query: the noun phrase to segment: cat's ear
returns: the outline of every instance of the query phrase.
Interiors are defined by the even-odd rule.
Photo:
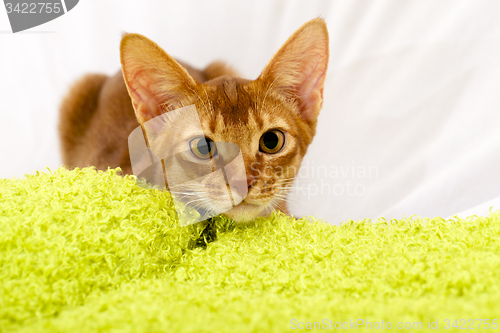
[[[123,76],[135,110],[136,116],[140,124],[141,124],[161,114],[167,110],[171,110],[183,106],[182,101],[185,96],[194,90],[198,84],[188,73],[185,69],[153,41],[139,34],[125,34],[121,40],[120,51]]]
[[[283,95],[288,99],[292,99],[297,101],[301,115],[307,121],[315,121],[321,108],[323,100],[323,89],[328,65],[329,55],[329,42],[328,33],[325,22],[321,19],[313,19],[302,26],[291,36],[273,57],[258,78],[270,89]]]

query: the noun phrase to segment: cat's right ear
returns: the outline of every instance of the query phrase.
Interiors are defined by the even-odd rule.
[[[188,73],[185,69],[153,41],[139,34],[125,34],[121,40],[120,53],[123,76],[130,96],[132,101],[136,116],[140,124],[142,124],[166,111],[175,109],[183,106],[182,101],[185,96],[196,89],[198,84]]]
[[[319,18],[307,22],[292,35],[279,50],[264,69],[258,80],[270,89],[276,91],[289,100],[294,100],[297,104],[302,118],[310,123],[315,123],[323,102],[323,92],[329,57],[329,40],[327,28],[323,19]]]

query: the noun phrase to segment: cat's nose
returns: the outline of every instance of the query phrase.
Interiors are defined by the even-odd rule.
[[[234,204],[238,204],[239,203],[245,198],[248,193],[247,189],[243,186],[238,186],[232,185],[231,187],[231,191],[233,194],[233,200],[235,200]],[[234,195],[237,194],[237,196]]]
[[[241,197],[241,200],[245,198],[248,192],[248,188],[247,185],[248,181],[245,176],[246,175],[234,175],[233,176],[229,178],[229,182],[228,184],[230,187],[233,194],[237,194],[236,198],[237,196]]]
[[[241,177],[232,177],[231,176],[229,185],[233,194],[237,194],[241,199],[242,200],[245,198],[248,193],[249,189],[254,185],[256,178],[255,176],[247,175],[246,176],[246,182],[245,180],[245,176]],[[240,201],[237,200],[239,204]]]
[[[247,173],[247,184],[248,188],[250,188],[255,184],[256,178],[256,177],[252,175],[248,175]]]

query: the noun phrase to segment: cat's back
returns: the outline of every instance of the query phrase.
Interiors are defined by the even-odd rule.
[[[60,113],[59,131],[63,164],[70,168],[78,167],[95,166],[99,169],[122,166],[117,156],[124,154],[124,148],[120,141],[127,137],[126,130],[136,128],[138,124],[135,118],[133,108],[120,72],[112,76],[100,74],[88,74],[75,82],[61,104]]]

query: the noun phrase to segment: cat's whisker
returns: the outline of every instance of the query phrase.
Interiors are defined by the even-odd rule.
[[[206,90],[204,90],[207,100],[208,103],[210,107],[210,111],[213,112],[215,112],[215,108],[214,110],[213,105],[209,98]]]
[[[171,191],[170,193],[174,195],[192,196],[193,196],[197,194],[202,194],[202,192],[198,192],[188,191],[190,192],[182,191],[183,192],[179,191]]]
[[[297,198],[290,196],[289,193],[292,190],[300,190],[301,188],[297,186],[292,186],[292,184],[294,179],[295,178],[291,177],[286,179],[281,180],[282,184],[280,191],[276,193],[274,193],[271,199],[271,205],[280,209],[280,210],[284,210],[280,203],[281,202],[285,202],[292,205],[296,207],[305,206],[314,211],[315,214],[319,215],[318,211],[313,208],[312,206]],[[285,183],[291,184],[289,186]]]
[[[257,87],[257,91],[256,98],[254,100],[254,109],[256,113],[260,113],[260,110],[258,110],[258,101],[260,94],[260,89],[258,85]]]
[[[189,90],[195,94],[201,102],[205,108],[205,109],[209,110],[204,101],[199,94],[199,93],[192,88],[189,87]],[[208,100],[208,97],[207,98]]]
[[[266,99],[271,89],[274,84],[282,74],[283,74],[287,71],[283,71],[278,75],[277,76],[273,81],[268,87],[262,103],[261,105],[261,109],[263,109],[265,102]]]
[[[282,107],[284,107],[282,106],[286,103],[282,102],[276,105],[276,106],[269,110],[269,112],[272,112]]]
[[[301,200],[300,199],[288,196],[285,200],[286,200],[286,202],[295,206],[296,207],[306,206],[306,207],[314,212],[314,214],[318,215],[318,216],[320,215],[318,211],[312,206]],[[296,200],[297,203],[292,202],[292,200]]]

